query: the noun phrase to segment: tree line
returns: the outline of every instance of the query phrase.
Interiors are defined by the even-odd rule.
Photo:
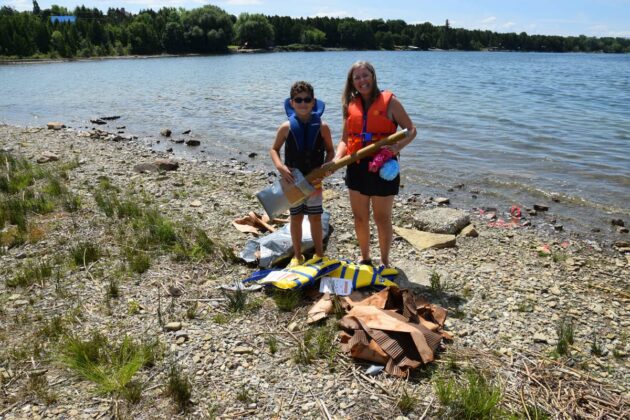
[[[31,58],[83,57],[161,54],[212,53],[226,53],[232,45],[249,48],[274,48],[302,50],[319,50],[329,48],[395,50],[393,49],[496,50],[549,52],[591,52],[630,53],[630,39],[617,37],[569,37],[495,32],[487,30],[469,30],[461,28],[452,28],[447,19],[443,27],[429,23],[408,24],[403,20],[390,20],[376,19],[363,21],[351,18],[316,17],[312,18],[297,18],[244,13],[237,17],[212,4],[190,10],[164,7],[156,11],[150,9],[134,14],[122,8],[109,8],[106,13],[96,8],[77,7],[72,11],[56,5],[42,10],[34,0],[32,11],[19,12],[8,6],[0,7],[0,56]],[[74,23],[55,20],[51,16],[75,16]]]

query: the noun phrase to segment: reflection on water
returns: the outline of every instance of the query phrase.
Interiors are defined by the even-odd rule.
[[[233,156],[240,151],[254,151],[265,157],[278,125],[286,118],[282,104],[293,81],[303,79],[314,84],[316,96],[327,103],[325,117],[337,142],[341,127],[340,98],[348,67],[359,59],[371,61],[377,69],[379,86],[395,92],[419,128],[419,138],[404,150],[402,158],[406,191],[454,196],[455,205],[467,206],[516,203],[525,206],[554,196],[562,202],[552,204],[577,223],[600,224],[614,215],[628,218],[630,205],[630,55],[432,52],[326,52],[322,53],[286,53],[150,59],[128,59],[0,67],[0,122],[38,126],[55,119],[77,128],[90,127],[89,118],[119,114],[123,118],[109,124],[113,127],[124,125],[129,133],[157,138],[161,127],[170,127],[176,135],[189,129],[203,142],[204,155]],[[464,183],[466,188],[447,193],[447,188]],[[474,200],[469,190],[481,191]],[[259,157],[259,163],[272,165]]]

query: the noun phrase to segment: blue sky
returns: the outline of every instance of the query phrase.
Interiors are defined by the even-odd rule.
[[[486,29],[499,32],[525,32],[529,34],[607,36],[630,37],[630,0],[534,0],[530,1],[498,0],[349,0],[338,1],[320,0],[316,1],[300,0],[219,0],[210,2],[235,15],[244,12],[297,17],[329,16],[340,17],[354,17],[358,19],[402,19],[409,23],[429,22],[442,26],[447,18],[452,26],[470,29]],[[99,8],[106,11],[108,7],[123,7],[127,10],[133,12],[148,8],[156,10],[162,7],[182,7],[189,9],[210,3],[203,0],[57,0],[53,1],[39,0],[40,8],[48,8],[52,3],[72,9],[78,5]],[[0,5],[8,5],[20,10],[32,10],[32,0],[0,0]]]

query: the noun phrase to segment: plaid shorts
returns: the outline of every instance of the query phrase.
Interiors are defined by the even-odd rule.
[[[290,214],[293,216],[301,214],[312,215],[323,214],[323,192],[322,188],[316,188],[316,190],[308,197],[306,201],[294,207],[290,208]]]

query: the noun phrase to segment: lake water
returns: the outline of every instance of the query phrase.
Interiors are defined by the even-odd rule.
[[[419,129],[418,137],[402,154],[404,192],[448,196],[456,207],[494,206],[506,211],[511,205],[530,206],[536,203],[549,204],[552,212],[566,228],[584,231],[598,226],[605,233],[611,233],[610,219],[620,217],[630,224],[630,55],[449,52],[325,52],[307,53],[237,54],[224,56],[132,59],[0,66],[0,123],[39,126],[55,119],[75,128],[91,127],[90,118],[114,115],[122,117],[102,127],[113,132],[116,126],[126,126],[126,133],[137,135],[159,148],[174,146],[163,139],[157,146],[160,127],[171,127],[175,138],[186,138],[178,133],[190,129],[203,145],[195,149],[175,146],[176,153],[192,153],[198,157],[233,157],[249,161],[248,152],[259,153],[253,164],[272,166],[267,154],[277,127],[285,118],[283,104],[293,80],[306,80],[314,84],[316,96],[328,104],[323,118],[330,124],[336,144],[341,132],[340,97],[348,67],[356,60],[371,60],[377,71],[379,87],[394,91]]]

